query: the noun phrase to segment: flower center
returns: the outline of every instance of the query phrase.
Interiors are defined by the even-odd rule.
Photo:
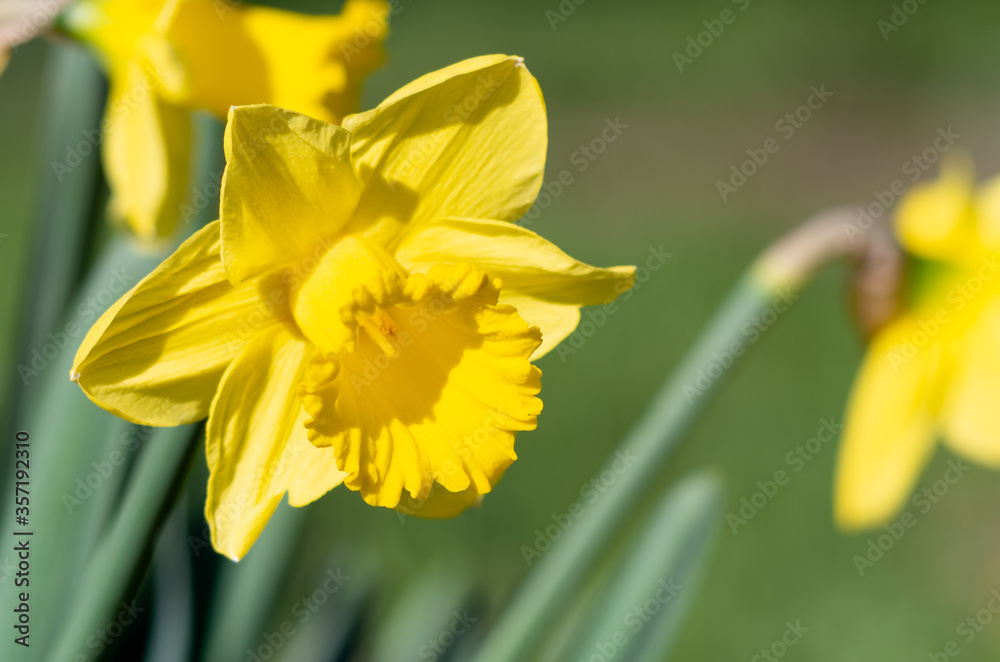
[[[359,336],[356,350],[314,354],[297,391],[308,417],[304,422],[310,442],[317,447],[333,447],[338,469],[349,475],[343,481],[348,488],[360,491],[368,503],[395,508],[404,494],[413,510],[413,500],[427,500],[436,486],[467,506],[489,491],[516,456],[513,446],[515,431],[533,429],[542,404],[536,396],[540,387],[540,372],[530,364],[530,357],[541,343],[541,332],[524,321],[513,306],[498,304],[501,282],[466,264],[435,264],[425,273],[411,273],[404,279],[372,280],[354,291],[354,303],[342,310]]]
[[[395,358],[399,352],[399,344],[396,337],[397,331],[394,321],[386,312],[378,309],[372,316],[359,320],[359,325],[388,358]]]
[[[401,286],[407,275],[392,256],[379,247],[354,237],[345,237],[329,250],[304,280],[292,292],[292,309],[295,320],[305,336],[327,354],[356,350],[358,332],[362,328],[386,355],[392,357],[398,349],[395,342],[396,324],[386,311],[393,306],[381,300]]]

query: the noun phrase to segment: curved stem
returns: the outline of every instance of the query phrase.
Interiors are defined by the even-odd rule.
[[[649,406],[620,444],[603,469],[610,469],[620,457],[635,458],[624,474],[574,522],[558,542],[537,563],[490,632],[474,661],[479,662],[502,662],[530,659],[533,651],[594,566],[614,541],[630,510],[658,476],[676,447],[738,360],[748,353],[747,324],[760,326],[759,316],[770,308],[780,313],[796,296],[793,292],[804,284],[820,266],[836,258],[860,254],[867,242],[851,242],[844,226],[854,222],[854,214],[846,209],[818,214],[773,244],[753,263],[722,304],[679,366],[654,396]]]

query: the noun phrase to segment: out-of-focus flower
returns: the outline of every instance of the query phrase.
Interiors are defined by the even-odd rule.
[[[977,188],[970,162],[961,156],[945,162],[939,180],[917,186],[901,200],[896,216],[896,235],[911,259],[900,311],[873,337],[851,395],[839,459],[835,493],[835,518],[843,528],[854,529],[878,525],[890,519],[902,507],[940,438],[953,451],[977,463],[1000,467],[1000,199],[1000,177]]]
[[[50,29],[59,12],[73,0],[0,0],[0,74],[4,70],[9,60],[10,52],[18,46],[31,40]]]
[[[211,472],[206,510],[216,548],[232,558],[244,556],[286,491],[292,506],[307,504],[342,482],[372,504],[430,517],[455,516],[490,491],[513,460],[515,431],[534,429],[539,411],[540,371],[531,364],[572,332],[580,320],[580,306],[609,302],[634,284],[634,267],[595,268],[575,260],[536,234],[513,224],[531,206],[541,186],[548,137],[541,91],[520,58],[496,55],[468,60],[413,81],[369,112],[348,116],[339,127],[266,104],[233,108],[226,131],[221,219],[198,232],[97,322],[78,351],[72,376],[95,403],[129,420],[150,425],[175,425],[207,418],[207,457]]]
[[[224,118],[230,106],[269,102],[329,122],[339,122],[345,115],[358,111],[361,81],[381,62],[389,7],[381,0],[348,0],[339,16],[315,16],[221,0],[82,0],[67,9],[61,24],[68,32],[94,46],[110,78],[110,94],[101,128],[104,166],[112,189],[110,217],[127,223],[141,238],[152,239],[169,236],[177,223],[188,188],[192,133],[190,110],[203,109]]]

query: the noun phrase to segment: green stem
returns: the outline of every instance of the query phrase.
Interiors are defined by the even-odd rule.
[[[74,660],[81,656],[88,657],[92,652],[87,646],[88,638],[98,632],[106,632],[113,637],[116,630],[108,628],[113,622],[126,627],[131,616],[127,607],[120,604],[129,587],[137,585],[146,569],[143,559],[151,554],[155,536],[179,494],[200,436],[195,434],[193,426],[158,429],[149,439],[123,497],[121,508],[103,540],[97,545],[77,584],[73,606],[53,648],[52,660]]]
[[[153,554],[154,558],[151,570],[154,601],[151,613],[150,633],[146,643],[144,662],[183,662],[191,660],[195,626],[194,591],[194,578],[190,548],[187,538],[187,518],[186,499],[181,498],[166,523]]]
[[[800,286],[820,264],[855,250],[840,240],[844,223],[854,220],[847,210],[822,214],[774,244],[752,266],[721,305],[692,348],[606,463],[605,469],[611,470],[621,453],[638,459],[563,535],[561,539],[538,561],[491,631],[474,661],[495,662],[530,659],[533,651],[600,558],[614,542],[622,523],[662,470],[674,450],[737,362],[748,353],[746,326],[769,308],[782,309],[778,304],[787,291]],[[732,350],[735,344],[744,350],[737,353]]]
[[[669,489],[644,519],[625,553],[616,563],[615,571],[593,601],[590,618],[584,620],[574,642],[573,653],[565,658],[575,660],[591,658],[598,645],[614,642],[616,655],[632,661],[639,651],[656,650],[652,660],[665,660],[698,590],[698,585],[719,528],[724,498],[721,482],[714,474],[704,470],[688,476]],[[652,599],[658,600],[661,608],[640,630],[631,629],[625,634],[622,617]]]
[[[677,370],[654,397],[650,406],[618,447],[618,452],[637,459],[625,474],[606,491],[573,525],[533,568],[527,582],[508,605],[481,648],[475,662],[491,662],[530,659],[530,653],[548,628],[550,615],[558,613],[613,539],[619,523],[627,517],[632,506],[655,479],[680,440],[700,414],[735,362],[728,366],[716,360],[714,356],[730,352],[730,344],[744,340],[743,325],[771,305],[773,293],[750,278],[744,278],[729,296]],[[706,386],[703,376],[707,368],[714,365],[719,370]]]

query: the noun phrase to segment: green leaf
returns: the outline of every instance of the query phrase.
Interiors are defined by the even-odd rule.
[[[222,560],[223,566],[216,582],[217,592],[211,609],[212,619],[209,625],[203,659],[208,661],[233,662],[245,659],[248,644],[257,640],[268,621],[298,549],[306,513],[301,508],[292,508],[282,501],[251,550],[239,563]]]
[[[47,47],[40,103],[43,119],[39,124],[40,134],[35,141],[41,154],[38,162],[19,153],[10,162],[23,171],[26,167],[35,175],[37,203],[30,223],[25,217],[18,228],[8,225],[18,215],[6,213],[0,231],[1,273],[19,285],[16,291],[4,292],[2,298],[21,303],[24,314],[9,316],[21,324],[5,324],[0,339],[0,348],[13,348],[16,335],[21,345],[18,360],[24,371],[11,371],[5,356],[0,362],[4,375],[18,375],[12,399],[6,398],[7,380],[0,387],[3,406],[21,401],[21,386],[33,377],[26,371],[46,362],[49,349],[58,349],[50,333],[58,338],[66,336],[65,329],[59,326],[66,306],[78,283],[78,277],[87,249],[86,236],[93,209],[100,158],[100,133],[91,129],[99,124],[104,92],[101,75],[92,57],[81,48],[66,44],[52,43]],[[19,194],[0,187],[5,206],[13,204],[11,198]],[[8,273],[11,268],[19,269],[19,274]],[[25,265],[22,261],[24,256],[31,257]]]
[[[590,659],[595,655],[610,659],[663,662],[698,590],[698,585],[719,527],[723,502],[723,491],[717,478],[706,472],[685,478],[660,499],[651,513],[643,519],[636,534],[601,591],[593,598],[593,607],[576,634],[574,651],[567,659]]]
[[[619,477],[535,564],[525,581],[493,627],[475,658],[475,662],[511,662],[530,658],[544,636],[554,630],[553,623],[564,613],[602,557],[608,553],[628,516],[661,473],[672,453],[740,357],[723,364],[715,357],[730,354],[732,343],[744,340],[744,325],[772,304],[775,296],[775,285],[761,280],[751,272],[734,288],[677,369],[654,396],[650,405],[606,463],[604,469]]]
[[[372,659],[378,662],[393,662],[397,660],[426,659],[442,657],[447,659],[447,652],[454,649],[462,637],[469,636],[480,616],[468,612],[475,587],[475,579],[469,568],[457,561],[448,564],[438,563],[422,570],[395,601],[386,617],[379,623]]]
[[[148,441],[129,480],[120,508],[111,526],[95,548],[78,580],[67,617],[60,629],[51,660],[75,660],[79,656],[93,654],[87,640],[96,632],[106,631],[123,607],[121,603],[129,588],[136,587],[145,573],[155,537],[181,492],[200,434],[194,434],[196,426],[158,428]]]
[[[143,662],[188,662],[191,658],[191,649],[194,636],[194,599],[193,572],[186,532],[186,516],[185,501],[183,498],[171,514],[156,545],[151,573],[154,600],[151,610],[151,623]]]
[[[58,631],[71,607],[66,588],[74,586],[91,551],[89,545],[98,539],[111,511],[120,501],[119,486],[125,475],[124,464],[142,444],[135,426],[108,413],[93,404],[68,377],[76,347],[68,344],[51,360],[37,380],[23,388],[23,411],[16,421],[17,429],[30,433],[30,482],[31,572],[44,579],[32,583],[31,600],[33,634]],[[108,245],[101,260],[94,266],[77,299],[78,305],[103,297],[112,300],[109,282],[115,273],[131,276],[114,286],[124,292],[160,261],[158,256],[138,255],[125,239]],[[27,651],[7,638],[0,639],[0,659],[14,659],[14,651],[24,659],[40,659],[51,639],[38,638]],[[1,534],[3,550],[13,549],[13,489],[4,494],[3,527]],[[0,591],[0,608],[10,611],[15,605],[15,591]],[[84,325],[74,305],[68,318]],[[94,309],[90,314],[95,318],[103,309]]]
[[[371,549],[337,546],[329,555],[326,565],[313,575],[309,586],[304,593],[295,596],[293,606],[274,620],[269,632],[280,632],[283,626],[290,634],[279,641],[274,658],[277,662],[301,662],[305,660],[343,660],[356,659],[357,632],[361,627],[380,575]],[[253,650],[264,659],[266,639],[258,634],[245,648]],[[237,662],[245,662],[249,655],[245,650]]]

